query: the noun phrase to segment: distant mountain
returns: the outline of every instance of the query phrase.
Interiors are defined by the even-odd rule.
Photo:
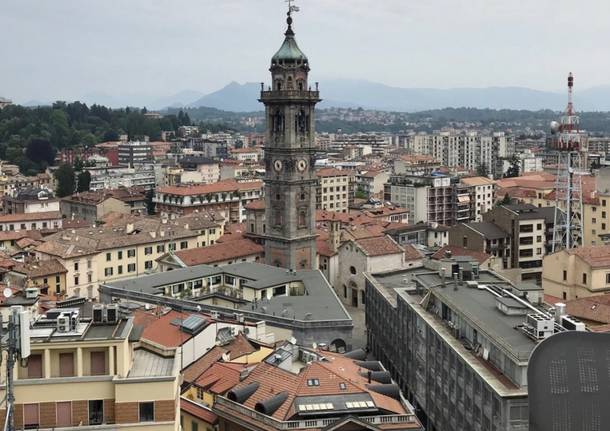
[[[124,94],[117,96],[104,93],[91,93],[84,96],[81,101],[89,105],[98,104],[115,108],[119,108],[128,106],[137,107],[145,107],[151,110],[158,110],[170,107],[181,107],[185,106],[195,99],[202,97],[204,93],[194,90],[185,90],[173,95],[160,97],[134,93],[130,94]]]
[[[457,88],[446,89],[393,87],[368,81],[339,79],[319,82],[322,99],[321,108],[335,107],[360,107],[371,109],[408,112],[455,107],[538,110],[545,109],[562,110],[566,104],[566,94],[519,87]],[[192,107],[206,106],[236,112],[261,110],[262,106],[257,100],[259,96],[260,84],[254,83],[241,84],[234,82],[189,104]],[[580,111],[610,110],[610,86],[579,90],[575,95],[575,106]]]

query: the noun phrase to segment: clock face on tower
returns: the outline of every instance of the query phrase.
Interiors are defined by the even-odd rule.
[[[276,172],[280,172],[282,170],[283,164],[281,160],[275,160],[273,164],[274,169]]]
[[[298,171],[302,172],[306,170],[307,166],[307,161],[303,159],[299,159],[297,163],[297,167]]]

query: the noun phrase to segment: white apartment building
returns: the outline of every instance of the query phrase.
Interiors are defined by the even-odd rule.
[[[316,172],[319,179],[319,183],[316,197],[317,209],[325,210],[335,212],[347,212],[349,207],[350,202],[353,196],[353,184],[351,171],[332,168],[323,168]]]
[[[495,189],[495,182],[487,178],[478,176],[480,177],[471,177],[461,179],[462,183],[472,188],[472,198],[474,202],[475,216],[475,221],[482,221],[482,215],[493,208]]]

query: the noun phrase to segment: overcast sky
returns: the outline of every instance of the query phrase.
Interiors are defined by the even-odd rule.
[[[522,86],[546,90],[561,90],[568,71],[574,71],[578,85],[585,87],[610,84],[610,0],[297,0],[301,11],[295,15],[295,30],[300,47],[308,55],[315,79],[336,78],[364,79],[402,87],[461,87]],[[123,94],[128,93],[165,96],[184,90],[213,91],[232,81],[258,82],[266,79],[269,59],[282,43],[286,6],[282,0],[1,0],[0,95],[22,102],[30,100],[74,99],[90,93]]]

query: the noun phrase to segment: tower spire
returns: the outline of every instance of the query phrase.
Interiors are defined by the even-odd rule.
[[[298,12],[300,10],[299,7],[293,4],[294,0],[285,0],[288,4],[288,9],[286,22],[287,22],[288,27],[285,33],[285,36],[295,36],[294,31],[293,31],[291,26],[293,21],[292,17],[292,13],[294,12]]]

